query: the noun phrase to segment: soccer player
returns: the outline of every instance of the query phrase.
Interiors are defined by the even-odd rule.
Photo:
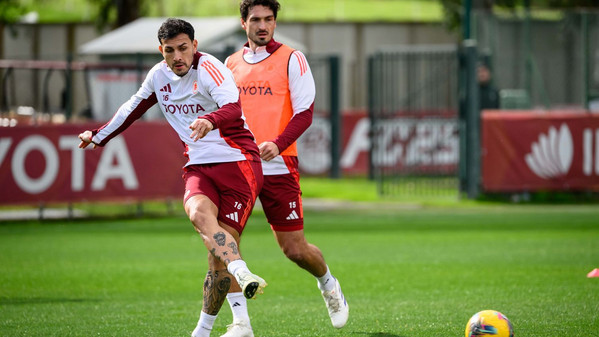
[[[241,104],[249,126],[256,138],[260,153],[264,175],[264,185],[259,195],[265,214],[280,248],[289,259],[314,276],[326,304],[334,328],[342,328],[347,322],[349,309],[337,279],[333,277],[319,248],[307,242],[303,230],[304,224],[299,175],[296,141],[311,124],[315,97],[315,83],[305,56],[299,51],[273,40],[279,3],[275,0],[242,0],[240,6],[241,24],[247,35],[248,40],[243,49],[228,57],[225,63],[232,71],[241,96]],[[224,337],[253,336],[245,298],[241,295],[239,287],[233,284],[227,298],[233,313],[233,321]]]
[[[258,149],[252,134],[247,127],[239,101],[239,93],[231,73],[222,63],[212,56],[198,51],[192,25],[184,20],[169,18],[161,26],[158,32],[159,50],[165,59],[151,69],[137,93],[121,106],[110,121],[98,129],[85,131],[79,135],[81,142],[79,148],[102,146],[129,126],[154,104],[158,104],[168,122],[177,133],[184,144],[185,157],[189,158],[183,169],[183,178],[185,183],[184,206],[186,212],[209,252],[208,257],[209,268],[203,286],[203,306],[197,327],[192,333],[193,337],[209,336],[218,313],[225,299],[234,275],[245,297],[254,298],[266,285],[264,280],[250,272],[239,251],[239,239],[263,182],[263,178]]]

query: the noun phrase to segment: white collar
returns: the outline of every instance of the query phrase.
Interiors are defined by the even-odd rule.
[[[256,48],[256,51],[254,51],[249,47],[244,47],[245,49],[245,53],[248,54],[253,55],[257,55],[264,54],[264,53],[268,54],[267,49],[266,51],[266,46],[260,46]]]

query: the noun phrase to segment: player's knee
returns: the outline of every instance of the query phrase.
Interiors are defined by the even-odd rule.
[[[286,257],[290,260],[296,263],[301,264],[307,259],[304,249],[303,251],[299,246],[295,245],[287,245],[282,247],[281,247]]]
[[[188,212],[189,218],[192,223],[197,230],[201,231],[205,230],[205,226],[206,224],[209,220],[210,215],[206,212],[197,207],[192,207]]]

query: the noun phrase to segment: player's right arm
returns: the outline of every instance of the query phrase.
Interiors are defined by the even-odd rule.
[[[79,148],[86,148],[89,144],[93,143],[93,148],[95,149],[97,146],[98,145],[92,142],[92,138],[93,136],[92,131],[88,130],[87,130],[83,132],[78,136],[81,141],[79,145]]]
[[[118,135],[128,127],[136,120],[140,118],[147,110],[157,103],[157,98],[154,91],[152,77],[158,66],[155,66],[148,74],[139,90],[126,102],[120,107],[108,123],[97,129],[85,131],[79,135],[81,142],[78,147],[83,148],[87,147],[90,143],[94,143],[94,148],[98,146],[103,146],[111,139]]]

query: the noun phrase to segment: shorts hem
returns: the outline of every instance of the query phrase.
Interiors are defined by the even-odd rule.
[[[209,195],[205,193],[199,192],[195,192],[197,193],[191,193],[185,197],[183,201],[183,205],[185,206],[185,205],[189,199],[195,196],[199,195],[203,195],[207,197],[216,205],[218,205],[218,200],[216,200]]]
[[[227,218],[222,218],[220,215],[219,217],[218,215],[217,220],[233,228],[234,229],[241,235],[243,231],[244,227],[243,227],[239,224],[234,222]]]
[[[302,223],[291,224],[279,225],[271,224],[271,228],[273,231],[280,232],[290,232],[294,231],[303,230],[304,226],[302,221]]]

